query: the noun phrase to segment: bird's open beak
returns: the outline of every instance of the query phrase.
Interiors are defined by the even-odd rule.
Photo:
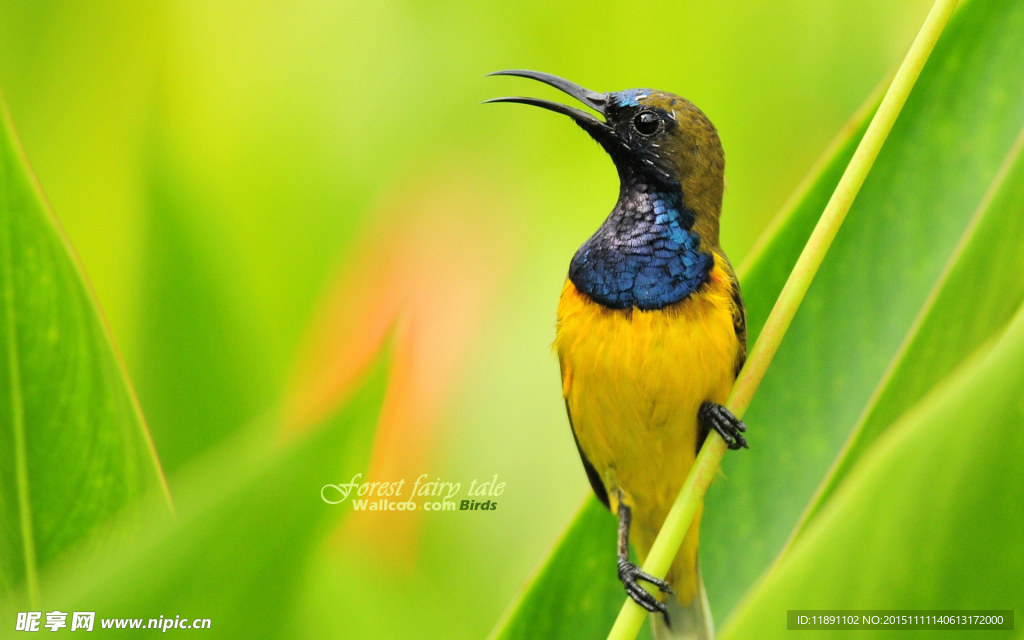
[[[503,70],[490,73],[489,76],[500,75],[517,76],[534,79],[554,87],[575,98],[587,106],[604,115],[607,102],[607,94],[594,92],[562,78],[542,72],[523,70]],[[586,131],[597,137],[609,128],[607,124],[589,113],[577,108],[546,100],[526,97],[502,97],[483,101],[488,103],[495,102],[512,102],[536,106],[569,116]]]

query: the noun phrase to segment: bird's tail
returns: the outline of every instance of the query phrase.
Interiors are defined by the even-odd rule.
[[[681,604],[677,598],[670,595],[666,599],[667,614],[655,613],[651,615],[651,621],[652,633],[654,640],[713,640],[714,636],[713,622],[705,589],[698,565],[697,572],[697,591],[696,595],[689,604]]]

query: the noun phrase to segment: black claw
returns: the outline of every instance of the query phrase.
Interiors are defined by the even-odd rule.
[[[641,586],[638,581],[646,581],[658,587],[660,591],[670,594],[674,593],[667,582],[645,572],[638,566],[624,559],[620,558],[618,562],[618,577],[623,584],[628,595],[639,605],[650,612],[659,612],[665,614],[667,610],[665,604],[659,600],[652,594]]]
[[[746,425],[723,406],[714,402],[704,401],[698,411],[698,420],[702,429],[707,434],[712,428],[719,433],[730,449],[750,448],[743,434],[746,430]]]

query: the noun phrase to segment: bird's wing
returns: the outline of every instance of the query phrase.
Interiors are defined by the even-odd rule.
[[[580,446],[574,425],[571,411],[569,408],[568,399],[565,400],[566,410],[574,440],[589,481],[596,496],[603,503],[606,508],[610,508],[607,491],[598,472],[585,454]]]
[[[742,298],[738,279],[733,268],[724,254],[718,253],[730,280],[731,294],[733,304],[732,313],[734,330],[739,342],[739,346],[735,366],[735,372],[737,375],[745,362],[747,352],[747,335],[745,309]]]

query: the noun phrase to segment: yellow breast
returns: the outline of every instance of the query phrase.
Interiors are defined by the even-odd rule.
[[[650,543],[646,529],[657,531],[693,463],[697,448],[697,409],[705,400],[724,403],[732,386],[740,345],[733,326],[733,301],[730,281],[718,255],[708,283],[683,301],[660,310],[614,310],[595,303],[567,280],[561,296],[555,345],[560,361],[564,394],[581,449],[602,478],[615,512],[619,495],[633,509],[636,545],[645,556]]]

